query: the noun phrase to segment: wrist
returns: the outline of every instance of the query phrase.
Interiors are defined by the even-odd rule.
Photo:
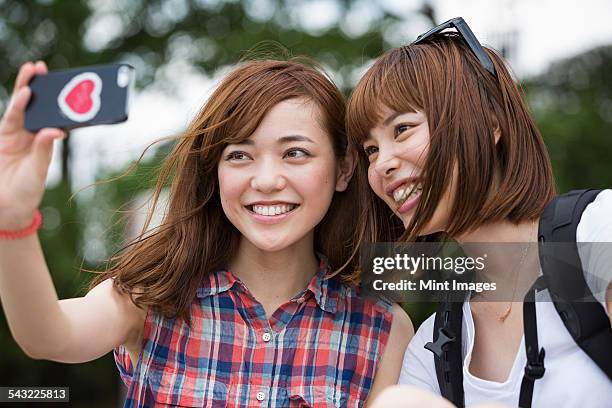
[[[32,223],[38,210],[34,209],[35,210],[23,211],[0,211],[0,231],[5,231],[9,232],[14,231],[20,231],[28,228]]]

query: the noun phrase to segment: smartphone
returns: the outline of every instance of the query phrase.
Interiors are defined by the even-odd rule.
[[[25,126],[29,131],[34,132],[46,127],[70,129],[101,124],[109,124],[122,122],[128,120],[129,98],[133,90],[134,78],[134,68],[128,64],[121,63],[77,68],[50,72],[44,75],[37,75],[30,81],[29,86],[33,92],[25,113]]]

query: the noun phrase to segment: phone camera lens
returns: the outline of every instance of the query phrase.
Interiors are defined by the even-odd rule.
[[[122,88],[124,88],[128,86],[130,79],[130,70],[129,68],[125,66],[121,66],[118,70],[117,79],[117,85]]]

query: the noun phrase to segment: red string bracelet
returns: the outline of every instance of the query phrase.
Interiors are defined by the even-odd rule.
[[[19,239],[26,237],[36,232],[42,225],[42,215],[39,209],[36,209],[34,215],[32,223],[26,228],[21,230],[13,231],[0,230],[0,239],[8,240]]]

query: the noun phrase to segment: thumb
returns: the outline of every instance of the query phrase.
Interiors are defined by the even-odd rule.
[[[45,173],[47,170],[52,157],[54,140],[62,140],[66,138],[67,134],[60,129],[54,128],[44,128],[35,135],[32,148],[33,159],[37,166],[40,166],[40,170]]]

